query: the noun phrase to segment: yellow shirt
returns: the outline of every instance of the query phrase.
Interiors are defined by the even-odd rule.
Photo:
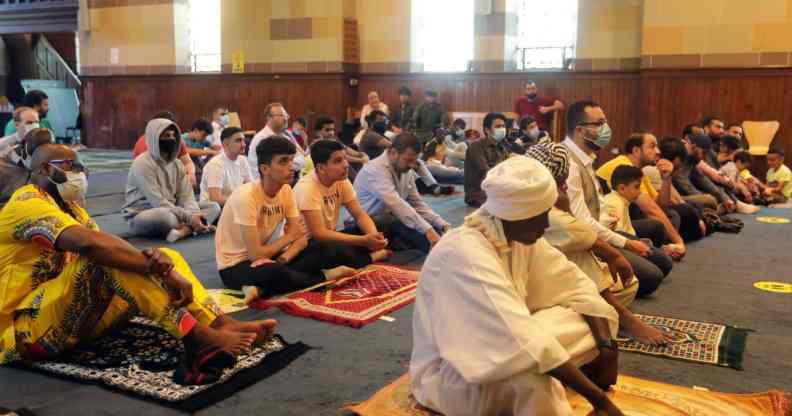
[[[789,197],[792,196],[792,172],[787,166],[782,164],[777,170],[772,168],[768,169],[766,175],[767,183],[770,184],[774,182],[783,182],[785,183],[781,191],[782,195],[787,198],[791,198]]]
[[[308,175],[309,174],[314,170],[314,164],[310,155],[306,155],[305,160],[305,164],[303,168],[300,172],[300,176],[301,178]]]
[[[624,155],[620,155],[604,164],[596,171],[597,176],[606,181],[611,188],[612,191],[614,191],[611,180],[614,170],[619,166],[625,165],[630,166],[634,166],[628,157]],[[656,200],[660,193],[655,189],[647,175],[644,175],[641,182],[641,192],[649,196],[652,200]]]
[[[627,233],[635,236],[636,232],[631,223],[629,208],[630,202],[616,192],[613,191],[603,198],[603,202],[601,209],[600,223],[610,228],[614,221],[616,225],[613,231]]]
[[[748,169],[744,169],[738,174],[744,179],[750,179],[754,177]]]
[[[16,310],[25,300],[26,296],[43,283],[59,276],[66,265],[78,258],[77,254],[55,250],[55,242],[63,230],[75,225],[82,225],[98,231],[97,226],[86,211],[76,203],[69,204],[74,217],[65,212],[59,207],[51,196],[34,185],[30,184],[18,189],[0,212],[0,363],[11,361],[17,355],[14,324]]]

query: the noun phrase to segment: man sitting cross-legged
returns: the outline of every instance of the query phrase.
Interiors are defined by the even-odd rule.
[[[311,145],[311,157],[316,168],[299,181],[294,191],[299,211],[302,215],[310,235],[310,243],[324,243],[332,248],[341,265],[349,266],[357,269],[374,262],[383,260],[391,254],[386,248],[388,242],[359,203],[354,189],[348,178],[348,166],[344,145],[335,140],[318,140]],[[363,236],[337,231],[342,205],[356,221]]]
[[[367,265],[371,260],[367,252],[351,258],[344,258],[342,251],[332,244],[309,241],[306,231],[301,222],[290,184],[294,174],[292,163],[297,150],[291,141],[281,136],[273,136],[259,142],[256,149],[260,179],[241,186],[232,193],[226,204],[220,219],[215,239],[216,260],[221,278],[228,288],[244,290],[247,303],[259,297],[289,292],[312,286],[325,280],[354,274],[355,269]],[[285,220],[285,232],[281,236],[278,230]],[[346,263],[355,268],[338,267]]]
[[[618,312],[620,324],[625,331],[642,341],[654,344],[660,344],[666,341],[662,332],[640,321],[627,307],[634,299],[639,289],[638,280],[633,278],[633,270],[627,259],[614,247],[598,238],[595,229],[588,224],[572,216],[566,189],[566,182],[569,171],[568,152],[564,146],[548,141],[531,146],[525,155],[540,162],[548,169],[555,179],[558,191],[558,199],[549,214],[549,226],[545,234],[546,241],[562,252],[593,281],[602,297]]]
[[[84,209],[74,202],[85,194],[86,182],[73,150],[61,145],[45,144],[37,149],[32,160],[31,183],[19,189],[0,213],[0,275],[4,283],[0,286],[0,364],[21,360],[48,360],[82,342],[96,338],[131,316],[141,315],[155,321],[173,336],[184,341],[187,369],[197,360],[206,360],[220,351],[235,356],[247,351],[257,338],[262,341],[270,337],[276,325],[275,320],[239,322],[223,315],[191,271],[186,261],[176,251],[150,249],[139,251],[120,238],[102,232]],[[176,372],[176,381],[185,384],[198,384],[202,381],[185,373]]]
[[[481,186],[488,198],[481,208],[465,219],[464,225],[449,232],[435,247],[426,259],[419,280],[413,318],[413,347],[410,368],[412,394],[421,405],[447,415],[571,415],[572,411],[565,397],[562,383],[588,400],[600,415],[623,415],[604,393],[617,378],[617,349],[614,339],[618,326],[618,314],[602,298],[593,282],[560,252],[541,237],[548,226],[548,213],[557,200],[556,182],[545,167],[533,159],[520,156],[508,159],[490,170]]]
[[[427,253],[439,240],[441,235],[450,229],[450,224],[434,211],[421,197],[417,189],[415,170],[421,149],[421,143],[418,137],[410,133],[402,133],[395,137],[392,146],[384,153],[366,165],[358,175],[355,181],[355,188],[362,207],[374,220],[378,229],[383,230],[387,238],[393,243],[401,243],[408,248],[414,248]]]
[[[174,242],[193,234],[211,232],[213,224],[220,214],[220,206],[214,201],[204,201],[197,203],[184,166],[176,157],[181,142],[178,125],[168,119],[153,119],[147,125],[145,135],[148,150],[133,161],[128,175],[123,212],[134,235],[148,237],[165,237],[168,242]]]

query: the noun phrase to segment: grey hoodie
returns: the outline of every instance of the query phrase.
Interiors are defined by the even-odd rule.
[[[201,212],[196,201],[183,164],[177,157],[179,146],[177,145],[175,154],[167,160],[163,159],[160,154],[159,141],[160,135],[169,127],[173,125],[177,128],[176,141],[180,141],[181,132],[175,123],[166,119],[153,119],[147,124],[145,132],[145,141],[148,147],[147,152],[140,155],[133,161],[128,176],[125,197],[126,202],[122,209],[125,217],[129,220],[142,211],[161,207],[170,208],[171,212],[183,223],[189,223],[193,214]]]

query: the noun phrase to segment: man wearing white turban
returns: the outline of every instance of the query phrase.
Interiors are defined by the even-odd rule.
[[[429,254],[421,272],[413,318],[413,348],[410,368],[412,393],[421,405],[448,415],[573,415],[561,383],[578,392],[590,402],[599,415],[623,415],[603,392],[617,380],[617,350],[614,340],[618,325],[618,313],[599,296],[595,285],[582,271],[541,237],[548,225],[548,213],[558,196],[554,177],[538,161],[524,157],[514,157],[499,164],[489,171],[481,186],[487,195],[486,203],[466,219],[464,225],[447,233]]]

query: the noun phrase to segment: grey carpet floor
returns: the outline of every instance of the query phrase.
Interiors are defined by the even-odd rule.
[[[690,245],[688,254],[652,298],[638,301],[632,307],[635,312],[695,320],[727,323],[756,330],[749,335],[743,371],[627,353],[620,354],[621,373],[686,386],[695,385],[728,392],[755,392],[775,388],[792,389],[792,295],[764,292],[751,287],[755,280],[773,280],[792,283],[789,254],[792,225],[774,225],[759,223],[749,216],[739,216],[747,224],[740,235],[718,234]],[[315,348],[280,372],[197,414],[204,415],[337,415],[345,404],[364,400],[377,390],[406,371],[410,357],[412,305],[390,314],[395,322],[377,321],[359,330],[290,316],[278,311],[242,311],[243,318],[272,317],[280,322],[279,332],[289,341],[302,341]],[[0,406],[12,408],[27,406],[40,415],[114,415],[171,415],[179,412],[100,388],[8,368],[0,368]],[[122,233],[127,229],[117,212],[126,172],[101,173],[101,185],[91,184],[93,197],[89,199],[90,211],[101,214],[97,221],[108,232]],[[204,236],[173,244],[186,257],[206,287],[222,287],[215,267],[212,237]],[[470,211],[458,196],[427,199],[437,211],[457,226]],[[414,253],[402,253],[398,262],[419,266],[422,259]],[[139,247],[160,245],[156,242],[133,239],[132,243]],[[770,214],[792,217],[791,211],[765,210]]]

